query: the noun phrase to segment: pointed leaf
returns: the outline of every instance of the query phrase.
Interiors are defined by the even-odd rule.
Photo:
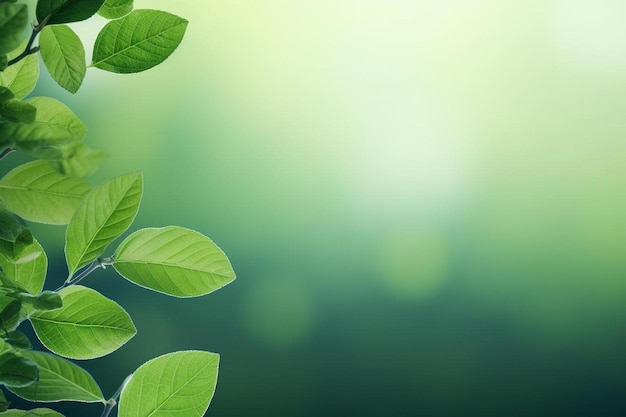
[[[35,88],[39,74],[39,61],[36,54],[32,54],[12,65],[0,73],[0,85],[8,88],[14,93],[16,98],[22,99],[28,95]],[[8,54],[8,59],[15,59],[26,47],[29,40],[24,40],[20,46]]]
[[[55,26],[46,26],[42,31],[39,38],[40,52],[43,61],[53,79],[63,88],[72,93],[77,92],[81,85],[85,75],[86,71],[85,53],[83,45],[79,37],[66,25],[57,25]]]
[[[106,0],[98,12],[102,16],[108,19],[115,19],[120,18],[131,12],[133,8],[133,0]]]
[[[45,311],[54,310],[58,309],[62,307],[62,300],[59,294],[53,291],[45,291],[37,295],[34,295],[22,292],[12,295],[17,299],[18,299],[24,303],[29,305],[36,310]]]
[[[93,50],[92,65],[103,70],[119,73],[133,73],[143,71],[162,63],[175,50],[182,40],[188,22],[184,19],[166,12],[155,10],[135,10],[123,18],[109,22],[98,34]]]
[[[27,6],[23,4],[12,4],[2,3],[0,6],[0,54],[6,54],[18,46],[22,40],[23,32],[28,22],[28,13]]]
[[[32,294],[37,294],[42,290],[46,276],[47,266],[47,257],[42,247],[36,240],[26,241],[25,242],[18,239],[16,242],[6,242],[0,241],[0,266],[7,275]]]
[[[235,276],[233,269],[225,254],[207,237],[195,231],[179,227],[170,226],[163,228],[152,228],[140,230],[127,237],[117,249],[114,256],[114,267],[122,276],[138,285],[163,293],[179,297],[190,297],[204,295],[216,290],[234,280]]]
[[[2,296],[3,300],[2,302],[3,306],[2,310],[0,312],[0,329],[6,332],[13,331],[19,324],[22,320],[24,316],[21,309],[22,305],[21,301],[11,298],[13,297]],[[12,300],[7,303],[8,299]]]
[[[22,351],[21,355],[33,361],[39,369],[39,380],[26,387],[9,389],[14,393],[22,398],[32,401],[41,402],[73,401],[84,402],[105,402],[99,386],[88,372],[70,361],[49,353],[34,351]]]
[[[16,99],[12,99],[0,104],[0,118],[3,118],[8,121],[18,123],[33,123],[36,119],[37,108],[30,104]]]
[[[115,178],[90,192],[72,218],[67,228],[65,252],[70,275],[95,259],[103,252],[107,245],[121,234],[130,226],[136,215],[142,195],[142,176],[138,173],[134,173]]]
[[[58,224],[68,224],[76,209],[82,201],[85,194],[90,190],[90,186],[80,179],[61,175],[45,161],[35,161],[17,167],[0,180],[0,197],[8,208],[25,219],[41,223]]]
[[[76,140],[82,139],[85,135],[87,131],[86,127],[74,113],[62,103],[54,99],[47,97],[36,97],[25,102],[32,105],[37,109],[36,120],[31,123],[20,123],[8,122],[0,123],[0,138],[8,138],[14,143],[14,147],[21,150],[31,150],[42,146],[59,144]]]
[[[95,14],[105,1],[103,0],[39,0],[37,4],[36,13],[36,17],[40,23],[50,16],[47,22],[49,25],[75,22],[87,19]]]
[[[103,356],[116,350],[136,334],[136,330],[128,313],[114,301],[108,299],[96,291],[85,287],[75,285],[59,291],[63,302],[63,307],[57,310],[42,312],[35,312],[30,318],[37,336],[46,348],[59,355],[73,359],[91,359]]]
[[[12,409],[7,411],[0,416],[4,417],[64,417],[63,415],[53,410],[45,408],[39,408],[31,410],[20,410]]]
[[[37,380],[38,374],[38,370],[36,364],[29,359],[22,357],[18,357],[14,352],[7,352],[0,355],[0,383],[8,387],[24,387],[32,384]]]
[[[213,353],[198,351],[183,351],[164,355],[147,362],[137,369],[130,380],[126,385],[121,395],[119,406],[119,417],[200,417],[205,413],[213,396],[216,384],[219,364],[219,355]]]

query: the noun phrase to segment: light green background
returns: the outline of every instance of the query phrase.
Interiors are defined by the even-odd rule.
[[[140,334],[118,353],[87,366],[111,393],[127,373],[155,355],[182,349],[203,349],[222,353],[221,377],[209,416],[269,416],[620,415],[624,412],[626,293],[626,118],[626,3],[621,1],[517,0],[360,0],[136,1],[136,7],[165,9],[191,20],[185,40],[169,61],[147,73],[125,76],[89,70],[81,91],[74,98],[53,85],[44,73],[39,93],[63,98],[85,121],[90,131],[86,141],[110,154],[91,182],[132,171],[143,170],[146,186],[140,214],[133,228],[174,224],[194,228],[214,239],[229,255],[239,279],[221,291],[199,300],[173,300],[132,287],[109,270],[90,276],[90,284],[122,302],[134,318]],[[63,279],[62,228],[39,228],[58,274],[57,284]],[[103,20],[73,26],[83,37],[89,51]]]

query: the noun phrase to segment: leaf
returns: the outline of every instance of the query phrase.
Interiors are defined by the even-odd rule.
[[[86,196],[83,202],[76,211],[67,228],[65,251],[70,277],[77,270],[94,260],[103,252],[107,245],[125,231],[130,225],[137,214],[142,194],[142,176],[138,173],[134,173],[115,178],[96,188]]]
[[[98,12],[102,17],[109,19],[115,19],[120,18],[131,12],[133,8],[133,0],[106,0]]]
[[[32,123],[16,123],[10,122],[0,123],[0,138],[8,138],[14,142],[14,147],[21,150],[31,150],[42,146],[59,144],[82,139],[85,135],[87,131],[86,127],[74,113],[62,103],[57,100],[47,97],[38,97],[25,101],[37,108],[36,120]]]
[[[190,297],[204,295],[216,290],[236,279],[235,274],[225,254],[207,237],[195,231],[175,226],[162,228],[150,228],[137,231],[126,238],[117,249],[114,256],[114,267],[122,276],[140,286],[178,297]]]
[[[0,390],[0,412],[3,412],[7,410],[10,404],[7,400],[2,390]]]
[[[45,408],[36,408],[38,409],[28,410],[29,411],[12,409],[0,415],[3,417],[64,417],[63,415],[55,411]]]
[[[90,186],[80,179],[63,176],[56,171],[45,161],[35,161],[20,166],[12,170],[0,180],[0,197],[8,208],[23,218],[32,221],[51,224],[68,224],[76,209],[82,201],[86,193],[90,191]]]
[[[0,54],[0,72],[5,70],[7,68],[8,64],[8,60],[7,55],[3,54]]]
[[[14,330],[19,324],[22,320],[23,316],[21,308],[22,304],[21,301],[4,296],[3,297],[3,308],[0,312],[0,330],[7,332]],[[7,298],[12,300],[5,304]]]
[[[36,54],[31,54],[4,70],[0,75],[0,85],[8,88],[14,93],[16,98],[21,99],[25,98],[34,88],[37,82],[39,74],[39,61]],[[7,56],[9,60],[16,58],[27,46],[28,40],[24,40],[19,47],[10,52]]]
[[[62,153],[58,158],[47,158],[49,162],[56,170],[65,175],[77,177],[85,177],[94,173],[101,161],[105,158],[106,154],[104,151],[92,149],[85,145],[82,141],[74,142],[74,143],[59,145]]]
[[[16,99],[8,100],[0,104],[0,116],[11,122],[20,123],[33,123],[36,119],[37,108],[30,104]]]
[[[108,299],[96,291],[85,287],[75,285],[62,289],[59,293],[63,301],[63,307],[57,310],[44,312],[35,312],[30,318],[36,334],[43,345],[58,355],[73,359],[92,359],[106,355],[118,349],[137,333],[129,314],[114,301]]]
[[[18,46],[22,40],[23,32],[28,22],[28,13],[27,6],[23,4],[14,4],[0,3],[0,54],[6,54]]]
[[[7,275],[32,294],[37,294],[42,291],[46,275],[48,262],[45,252],[39,243],[32,238],[30,242],[18,240],[15,242],[4,242],[0,241],[0,266]]]
[[[14,98],[15,97],[11,90],[5,87],[0,87],[0,103],[3,103]]]
[[[34,351],[24,351],[20,353],[35,363],[39,370],[39,380],[26,387],[10,389],[13,393],[27,400],[41,402],[73,401],[82,402],[105,402],[103,395],[97,383],[88,372],[72,362],[49,353]]]
[[[213,396],[217,380],[219,361],[219,355],[213,353],[198,351],[182,351],[164,355],[148,361],[137,369],[130,380],[126,385],[122,392],[119,405],[119,417],[181,417],[200,417],[205,413]]]
[[[72,93],[76,93],[81,85],[86,73],[85,53],[83,45],[79,37],[67,25],[59,25],[55,26],[46,26],[42,31],[39,38],[40,52],[43,61],[53,79],[63,88]]]
[[[1,383],[8,387],[23,387],[32,384],[37,380],[38,374],[38,370],[36,364],[29,359],[22,357],[18,357],[14,352],[7,352],[0,355],[0,383]]]
[[[87,19],[95,14],[105,1],[103,0],[39,0],[37,4],[36,13],[36,17],[41,24],[49,15],[48,25],[57,24],[68,23],[80,21]]]
[[[51,291],[45,291],[37,295],[34,295],[22,292],[12,295],[17,299],[18,299],[24,303],[31,305],[35,310],[45,311],[54,310],[58,309],[62,307],[62,300],[58,293]]]
[[[103,70],[118,73],[132,73],[144,71],[161,63],[177,48],[183,38],[188,21],[172,14],[156,10],[135,10],[121,19],[115,20],[106,24],[97,36],[93,50],[92,65]]]
[[[18,330],[13,330],[15,331],[8,332],[4,340],[7,343],[16,348],[23,349],[33,349],[29,339],[25,334]]]
[[[8,210],[0,200],[0,248],[2,247],[3,241],[14,242],[16,241],[18,237],[22,232],[24,228],[15,216]],[[0,252],[0,256],[3,254]]]

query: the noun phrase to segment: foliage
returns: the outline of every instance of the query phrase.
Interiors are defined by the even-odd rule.
[[[16,150],[35,159],[13,169],[0,180],[0,384],[14,394],[31,401],[47,403],[60,401],[99,402],[105,405],[101,417],[107,417],[119,401],[119,417],[184,415],[188,417],[201,416],[207,409],[216,385],[219,359],[217,354],[198,351],[175,352],[147,361],[125,380],[112,398],[106,399],[90,374],[69,359],[84,360],[104,356],[118,349],[137,333],[132,319],[121,306],[94,290],[77,284],[98,268],[110,265],[124,278],[142,287],[176,297],[193,297],[207,294],[231,282],[235,276],[227,257],[209,238],[195,231],[175,226],[137,230],[104,256],[106,249],[130,227],[138,211],[143,191],[143,178],[140,172],[121,175],[93,188],[84,178],[93,173],[103,156],[102,152],[90,148],[83,142],[87,129],[81,120],[64,104],[51,97],[28,97],[36,85],[39,74],[38,54],[51,76],[61,87],[74,94],[80,89],[89,67],[116,73],[137,73],[156,66],[172,54],[182,40],[187,24],[185,19],[160,10],[133,10],[133,0],[38,0],[35,11],[36,21],[28,39],[23,39],[28,23],[28,6],[14,0],[0,0],[0,160]],[[48,261],[43,248],[31,233],[27,221],[66,226],[65,253],[69,276],[56,291],[45,290]],[[87,67],[82,40],[67,24],[91,18],[96,13],[110,20],[101,30],[94,44],[91,64]],[[12,409],[0,390],[0,416],[28,416],[57,417],[62,415],[48,408],[39,408],[28,411]],[[23,321],[30,321],[39,341],[53,353],[34,351],[28,337],[18,328]]]

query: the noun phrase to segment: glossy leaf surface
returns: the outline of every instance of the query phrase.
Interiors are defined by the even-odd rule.
[[[53,79],[63,88],[72,93],[77,92],[80,87],[85,76],[86,70],[85,53],[83,45],[79,37],[67,25],[57,25],[55,26],[46,26],[42,31],[39,38],[40,52],[43,61]]]
[[[133,0],[106,0],[98,12],[98,14],[108,19],[115,19],[120,18],[131,12],[133,8]]]
[[[90,191],[90,186],[78,178],[67,177],[60,174],[45,161],[35,161],[20,166],[11,171],[0,180],[0,197],[8,208],[25,219],[41,223],[56,224],[67,224],[82,201],[86,193]]]
[[[219,355],[213,353],[198,351],[183,351],[164,355],[149,361],[138,368],[122,392],[119,407],[119,417],[199,417],[204,415],[213,396],[217,379],[219,363]]]
[[[85,287],[74,285],[59,291],[63,301],[63,307],[57,310],[34,313],[30,318],[36,333],[41,342],[50,350],[58,355],[73,359],[90,359],[100,357],[115,351],[135,335],[136,330],[127,312],[115,302],[105,297],[96,291]]]
[[[95,14],[105,1],[103,0],[38,0],[36,11],[36,17],[40,23],[48,19],[46,24],[58,24],[75,22],[87,19]]]
[[[153,67],[164,61],[175,50],[182,40],[188,22],[184,19],[166,12],[155,10],[136,10],[122,18],[109,22],[98,34],[93,50],[92,65],[103,70],[119,73],[134,73],[143,71]]]
[[[7,275],[32,294],[37,294],[42,290],[46,275],[48,261],[45,252],[39,243],[34,239],[29,242],[23,242],[19,240],[15,242],[4,242],[0,241],[0,266]]]
[[[115,178],[96,188],[86,196],[69,223],[66,235],[65,253],[70,275],[83,266],[87,265],[102,253],[108,244],[126,230],[135,218],[142,195],[142,176],[138,173],[134,173]]]
[[[21,354],[35,363],[39,370],[39,380],[26,387],[10,389],[15,394],[27,400],[41,402],[54,402],[66,400],[84,402],[105,402],[102,393],[98,385],[89,373],[77,365],[67,360],[52,354],[36,351],[25,351]]]
[[[220,288],[236,278],[231,265],[226,256],[209,238],[195,231],[175,226],[162,228],[152,228],[139,230],[127,237],[117,249],[114,256],[115,260],[114,267],[122,276],[139,285],[163,293],[179,297],[191,297],[207,294]]]

